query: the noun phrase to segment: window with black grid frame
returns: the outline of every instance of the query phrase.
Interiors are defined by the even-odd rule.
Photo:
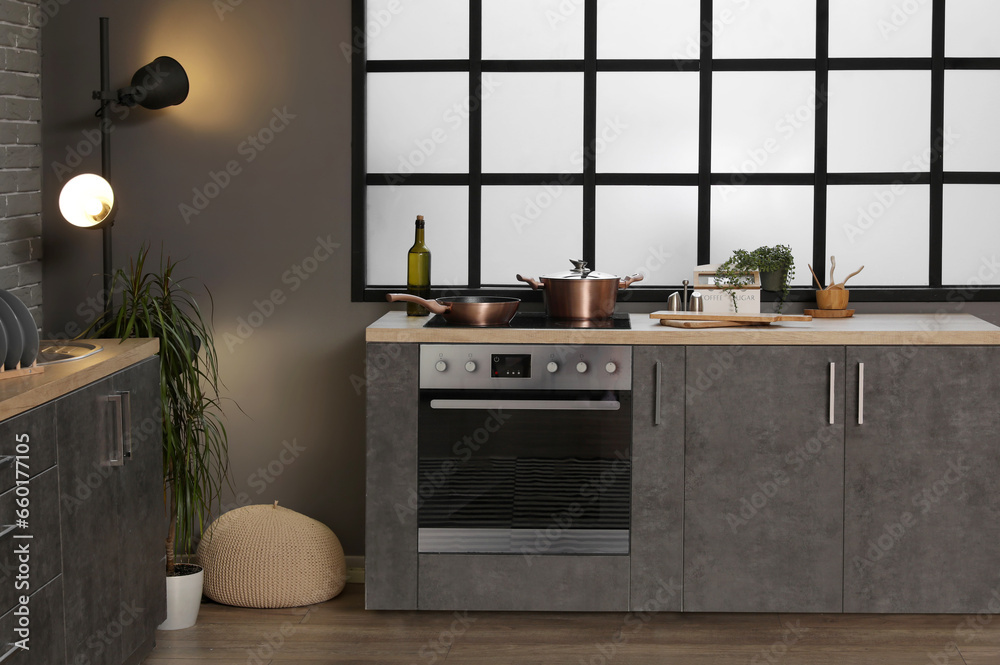
[[[990,28],[1000,23],[1000,3],[970,0],[354,0],[355,135],[366,138],[355,150],[353,298],[375,300],[405,284],[405,256],[416,214],[424,215],[434,260],[432,278],[436,292],[520,292],[516,275],[561,271],[580,256],[601,272],[645,274],[634,300],[664,300],[698,264],[722,262],[736,249],[781,244],[791,245],[797,266],[793,298],[811,300],[809,262],[823,276],[831,253],[845,267],[866,266],[852,281],[852,300],[944,300],[959,288],[963,298],[995,300],[1000,293],[1000,222],[1000,129],[991,113],[1000,95],[1000,44]]]

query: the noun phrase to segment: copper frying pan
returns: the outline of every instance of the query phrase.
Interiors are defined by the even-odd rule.
[[[415,302],[425,307],[432,312],[440,315],[450,324],[480,327],[507,325],[518,309],[520,300],[516,298],[485,296],[466,296],[446,297],[430,300],[409,294],[387,294],[386,299],[390,302]]]

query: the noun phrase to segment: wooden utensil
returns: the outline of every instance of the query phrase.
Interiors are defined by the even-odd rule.
[[[852,277],[858,275],[864,268],[863,264],[858,270],[850,274],[841,282],[837,284],[833,284],[827,289],[843,290],[845,287],[847,281]]]
[[[819,290],[823,290],[823,287],[811,265],[807,264],[808,267],[816,283]]]
[[[834,276],[835,266],[836,268],[835,256],[831,255],[830,281],[829,282],[831,285],[835,283]]]

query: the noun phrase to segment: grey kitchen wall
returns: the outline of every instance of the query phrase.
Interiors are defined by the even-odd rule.
[[[44,10],[39,10],[39,1],[0,0],[0,288],[11,291],[27,304],[38,325],[42,325],[42,263],[41,173],[42,157],[41,136],[40,31],[36,26],[44,23]]]
[[[126,85],[133,72],[161,54],[176,57],[190,73],[191,95],[183,105],[155,112],[138,109],[114,120],[111,176],[122,204],[114,232],[115,265],[124,265],[144,242],[180,260],[183,274],[194,276],[212,290],[222,373],[232,402],[227,405],[234,488],[225,505],[277,501],[331,526],[349,554],[363,554],[364,488],[364,328],[388,309],[386,305],[350,303],[350,66],[340,47],[351,40],[350,0],[57,0],[57,10],[43,29],[45,329],[49,336],[73,336],[100,311],[101,234],[71,228],[59,219],[56,198],[67,172],[99,172],[91,91],[98,86],[98,16],[111,17],[112,80],[117,88]],[[968,311],[1000,324],[1000,306],[965,301],[955,303],[866,303],[856,307],[863,311]],[[627,303],[624,310],[650,312],[654,304]]]
[[[192,83],[186,103],[157,112],[140,108],[113,116],[111,176],[121,205],[114,230],[114,263],[122,267],[144,242],[181,262],[181,271],[211,289],[221,371],[226,387],[234,492],[229,493],[225,506],[275,501],[324,522],[338,534],[348,555],[363,554],[364,486],[364,328],[388,309],[388,305],[350,303],[350,66],[339,47],[351,37],[349,0],[66,0],[42,31],[44,112],[45,333],[73,336],[100,311],[101,233],[72,228],[60,219],[56,201],[67,163],[73,173],[101,172],[91,91],[99,87],[99,16],[110,17],[112,81],[116,88],[127,85],[133,72],[162,54],[182,62]]]

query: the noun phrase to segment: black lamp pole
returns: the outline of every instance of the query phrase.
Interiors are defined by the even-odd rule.
[[[109,19],[105,17],[100,17],[100,65],[101,69],[100,108],[99,114],[101,137],[102,176],[107,182],[111,182],[111,150],[110,133],[111,127],[109,109],[111,102],[110,96],[104,93],[111,90],[109,55]],[[112,275],[113,271],[112,250],[112,222],[102,228],[103,242],[103,295],[105,303],[104,319],[107,323],[111,319],[112,305]]]

